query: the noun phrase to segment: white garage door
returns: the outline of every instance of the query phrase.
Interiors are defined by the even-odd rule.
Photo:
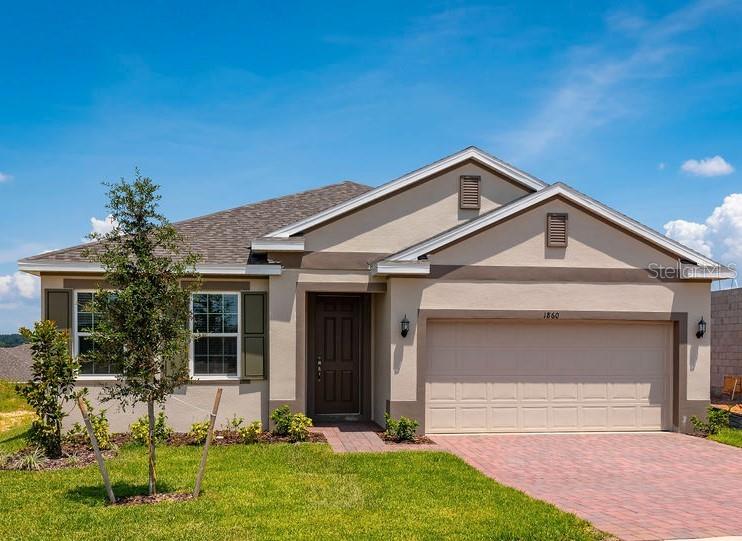
[[[668,429],[671,424],[671,326],[666,323],[627,323],[548,321],[456,321],[430,320],[427,331],[426,431],[432,433],[656,430]]]

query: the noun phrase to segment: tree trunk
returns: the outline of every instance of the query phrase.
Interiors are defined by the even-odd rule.
[[[155,439],[154,434],[155,424],[154,401],[150,399],[147,403],[148,413],[148,439],[149,451],[148,455],[149,471],[149,495],[154,495],[157,493],[156,486],[156,466],[155,443]]]

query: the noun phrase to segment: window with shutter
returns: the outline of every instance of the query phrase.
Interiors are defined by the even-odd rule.
[[[461,209],[479,209],[481,198],[480,192],[481,178],[480,176],[465,175],[460,177],[459,205]]]
[[[243,323],[242,378],[252,380],[265,379],[266,375],[267,345],[267,296],[265,292],[245,292],[242,297],[243,303]]]
[[[567,225],[568,215],[564,213],[549,213],[547,216],[547,228],[546,235],[548,247],[566,247],[568,239]]]

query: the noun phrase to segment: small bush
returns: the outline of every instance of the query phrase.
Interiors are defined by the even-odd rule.
[[[413,441],[415,437],[416,431],[419,425],[419,421],[402,416],[397,420],[393,419],[389,413],[385,413],[386,428],[385,433],[389,437],[397,441]]]
[[[194,443],[200,445],[205,443],[208,435],[209,421],[197,422],[193,423],[190,430],[188,434],[194,441]]]
[[[262,433],[262,424],[259,420],[251,423],[245,427],[241,427],[238,431],[240,438],[243,443],[250,444],[258,442]]]
[[[238,432],[242,426],[244,422],[244,417],[239,417],[235,414],[233,414],[233,417],[224,423],[224,430],[229,433]]]
[[[288,435],[292,416],[290,409],[288,405],[283,405],[273,410],[271,414],[271,419],[274,423],[273,433],[280,436],[284,436]]]
[[[730,417],[730,411],[717,408],[708,405],[707,410],[707,420],[704,421],[696,416],[692,416],[690,420],[695,429],[699,432],[705,435],[714,435],[719,433],[721,429],[729,427]]]
[[[313,426],[312,420],[302,413],[297,413],[292,415],[289,423],[288,434],[291,441],[296,442],[306,441],[309,434],[309,427]]]
[[[15,459],[13,466],[14,469],[22,470],[35,471],[40,470],[45,460],[45,456],[41,448],[38,447],[28,452]]]
[[[167,423],[167,417],[164,411],[160,411],[156,417],[154,429],[154,440],[155,444],[164,443],[172,435],[173,429]],[[147,415],[141,417],[130,426],[130,430],[133,441],[140,445],[148,445],[149,442],[148,431],[149,424]]]
[[[93,427],[93,431],[100,449],[105,450],[110,449],[112,445],[110,427],[106,414],[107,410],[103,409],[96,413],[95,410],[87,399],[83,397],[83,401],[87,404],[89,418]],[[88,442],[88,436],[86,428],[80,423],[75,422],[65,436],[65,440],[73,442]]]

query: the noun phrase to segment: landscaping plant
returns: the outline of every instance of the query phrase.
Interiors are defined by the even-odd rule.
[[[241,441],[248,444],[254,443],[258,442],[262,433],[262,424],[260,420],[254,421],[245,427],[241,427],[238,431]]]
[[[150,441],[150,434],[152,434],[154,445],[158,444],[165,443],[172,434],[173,430],[167,423],[167,417],[164,411],[160,411],[156,417],[154,427],[150,432],[149,420],[148,416],[142,416],[130,425],[130,431],[133,441],[140,445],[149,445]]]
[[[309,429],[313,424],[311,419],[302,413],[297,413],[292,415],[289,423],[288,434],[291,441],[296,442],[304,442],[308,437],[309,433]]]
[[[419,425],[418,421],[413,419],[402,416],[397,420],[393,419],[389,413],[385,413],[386,428],[385,432],[387,436],[397,441],[413,441],[415,438],[416,431]]]
[[[210,423],[207,419],[206,421],[198,422],[193,423],[188,434],[193,440],[194,443],[200,445],[206,442]]]
[[[692,416],[690,420],[696,430],[697,431],[705,435],[713,435],[717,434],[723,429],[729,427],[730,415],[730,411],[711,406],[707,406],[707,420],[704,421],[696,416]]]
[[[190,295],[198,286],[198,277],[195,272],[198,256],[185,247],[184,239],[158,210],[160,197],[157,185],[137,171],[133,182],[121,181],[108,185],[108,209],[115,227],[107,234],[92,233],[89,238],[97,242],[84,252],[87,258],[103,267],[105,281],[110,289],[98,289],[91,302],[90,310],[97,315],[90,336],[93,347],[84,360],[116,367],[118,378],[104,387],[101,393],[101,400],[118,400],[123,410],[144,402],[147,408],[149,495],[156,495],[155,405],[164,403],[175,390],[189,381],[187,354],[191,337],[190,324]]]
[[[81,397],[88,409],[88,416],[93,428],[93,431],[100,449],[104,450],[112,448],[110,427],[106,414],[106,410],[102,409],[97,413],[85,396]],[[66,435],[67,439],[71,441],[87,441],[88,435],[84,426],[80,422],[75,422]]]
[[[272,411],[270,418],[274,423],[273,433],[280,436],[285,436],[289,434],[289,430],[292,417],[291,411],[288,405],[282,405]]]
[[[68,348],[69,344],[68,334],[57,329],[54,321],[41,321],[35,323],[33,331],[22,327],[20,332],[24,339],[31,344],[32,362],[32,379],[27,383],[17,385],[16,390],[36,412],[37,417],[33,422],[27,436],[29,442],[42,448],[46,455],[51,458],[62,457],[62,420],[67,415],[63,408],[64,402],[75,397],[74,383],[79,371],[79,363],[70,356]]]
[[[238,432],[242,426],[244,422],[244,417],[239,417],[235,414],[233,414],[233,417],[224,423],[224,429],[227,433]]]

